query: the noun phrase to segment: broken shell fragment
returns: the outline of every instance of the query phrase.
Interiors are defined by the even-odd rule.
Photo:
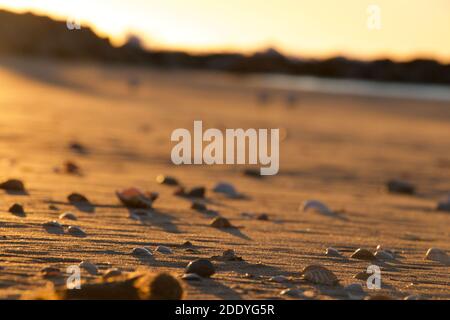
[[[408,182],[400,180],[395,179],[387,182],[387,188],[390,193],[394,193],[405,194],[411,195],[415,193],[415,186],[412,184]]]
[[[303,203],[302,208],[303,211],[306,212],[310,210],[318,212],[322,214],[332,214],[333,212],[323,203],[317,200],[308,200]]]
[[[351,255],[351,258],[362,260],[371,261],[376,260],[376,258],[369,250],[365,249],[359,248]]]
[[[77,220],[77,219],[76,215],[70,212],[64,212],[66,213],[62,213],[59,217],[59,219],[64,220],[73,220],[73,221]]]
[[[144,247],[137,247],[132,250],[132,254],[135,256],[146,257],[151,257],[153,256],[152,252],[148,249]]]
[[[156,178],[157,183],[166,185],[175,186],[179,185],[179,183],[177,179],[173,177],[169,176],[162,175],[158,175]]]
[[[216,217],[211,223],[210,225],[215,228],[221,229],[226,228],[233,228],[233,226],[228,219],[221,217]]]
[[[116,194],[119,199],[126,207],[133,208],[147,209],[151,209],[153,203],[158,197],[158,193],[149,193],[141,191],[137,188],[131,187],[121,191],[117,191]]]
[[[9,212],[15,215],[20,216],[25,216],[25,211],[22,205],[15,203],[17,204],[13,204],[9,209]]]
[[[98,273],[98,269],[96,265],[88,261],[82,261],[79,265],[79,267],[85,269],[89,274],[93,275],[97,275]]]
[[[187,266],[185,272],[186,274],[193,273],[206,278],[211,277],[215,272],[215,268],[213,264],[208,260],[206,259],[196,259],[198,260],[191,261]]]
[[[331,286],[336,285],[339,281],[335,274],[331,271],[324,267],[320,265],[312,265],[305,267],[302,271],[302,277],[306,280],[316,284],[326,285]]]
[[[15,179],[11,179],[1,183],[0,184],[0,189],[3,189],[9,191],[21,192],[25,192],[25,188],[24,183],[20,180]]]
[[[438,248],[429,248],[425,256],[425,259],[428,260],[440,262],[446,264],[450,262],[449,258],[446,252]]]

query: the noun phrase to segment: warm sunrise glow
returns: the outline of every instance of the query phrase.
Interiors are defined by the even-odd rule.
[[[363,58],[387,56],[397,59],[407,59],[419,56],[437,58],[450,63],[450,0],[371,0],[325,0],[321,1],[311,0],[234,0],[224,1],[202,0],[130,0],[126,1],[112,0],[0,0],[0,8],[22,12],[30,10],[34,12],[62,19],[72,16],[93,27],[97,33],[110,36],[116,44],[122,42],[128,32],[139,34],[148,46],[197,51],[212,51],[229,50],[250,51],[270,46],[276,47],[286,53],[304,56],[327,56],[340,54]],[[377,31],[367,29],[367,7],[371,4],[377,4],[381,9],[382,29]]]

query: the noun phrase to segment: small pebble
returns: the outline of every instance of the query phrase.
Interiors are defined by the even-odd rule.
[[[73,221],[77,220],[77,219],[76,215],[71,212],[64,212],[66,213],[62,213],[59,217],[59,219],[64,220],[73,220]]]
[[[262,221],[269,221],[269,216],[267,214],[263,213],[258,215],[257,215],[256,219]]]
[[[152,252],[148,249],[144,247],[137,247],[132,250],[132,254],[136,256],[145,257],[151,257],[153,256]]]
[[[392,193],[406,194],[411,195],[415,193],[415,186],[412,184],[408,182],[394,179],[387,182],[387,187],[389,192]]]
[[[211,223],[210,225],[215,228],[220,228],[218,229],[227,228],[233,228],[233,226],[229,221],[228,219],[221,217],[216,217]]]
[[[389,252],[384,250],[378,250],[380,251],[376,251],[376,253],[374,255],[377,259],[382,260],[388,261],[390,260],[394,260],[394,256]]]
[[[146,209],[152,209],[153,202],[159,197],[158,193],[152,193],[144,192],[137,188],[132,187],[130,188],[124,189],[120,191],[116,191],[116,195],[123,205],[129,208]]]
[[[192,248],[195,246],[189,241],[185,241],[181,246],[184,248]]]
[[[196,259],[198,260],[191,261],[187,266],[185,272],[186,274],[191,273],[193,273],[199,275],[199,276],[207,278],[211,276],[215,273],[215,268],[214,266],[209,260],[205,259]]]
[[[93,275],[97,275],[98,273],[98,269],[96,265],[88,261],[82,261],[79,265],[79,267],[85,269],[89,274]]]
[[[13,204],[9,209],[9,212],[15,215],[20,216],[26,216],[25,211],[22,205],[15,203],[17,204]]]
[[[326,249],[325,254],[327,256],[336,257],[340,257],[342,256],[340,252],[336,249],[332,247],[330,247]]]
[[[69,143],[69,149],[70,149],[74,152],[81,154],[87,154],[88,152],[87,148],[85,146],[78,142],[74,141],[74,142]]]
[[[362,260],[371,261],[376,260],[376,258],[369,250],[365,249],[359,248],[351,255],[351,258]]]
[[[207,211],[207,208],[205,204],[195,201],[191,204],[191,209],[195,209],[194,210],[202,212]]]
[[[206,189],[203,187],[195,187],[188,191],[186,194],[187,197],[200,198],[204,198],[205,196]]]
[[[219,193],[223,194],[228,197],[232,198],[236,198],[240,197],[240,193],[238,193],[233,185],[228,183],[220,182],[213,188],[213,190],[215,193]]]
[[[64,171],[69,174],[80,174],[81,172],[80,168],[78,165],[71,161],[66,161],[64,164]]]
[[[162,245],[160,246],[156,247],[155,251],[165,254],[172,254],[173,252],[169,247],[163,246]]]
[[[69,226],[68,229],[68,233],[75,236],[86,236],[86,234],[80,227],[74,226]]]
[[[166,185],[175,186],[179,185],[179,183],[177,179],[173,177],[169,176],[162,175],[158,175],[156,178],[157,183]]]
[[[55,221],[49,221],[51,222],[47,222],[43,223],[43,227],[48,228],[55,228],[60,229],[64,228],[62,226],[59,222]]]
[[[57,205],[51,204],[48,206],[49,210],[58,211],[59,209],[59,207],[55,206]]]

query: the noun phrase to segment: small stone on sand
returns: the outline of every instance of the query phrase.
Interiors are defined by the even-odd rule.
[[[326,249],[325,254],[327,256],[336,257],[340,257],[342,256],[340,252],[336,249],[332,247],[330,247]]]
[[[208,260],[206,259],[196,259],[198,260],[191,261],[187,266],[185,272],[186,274],[193,273],[206,278],[211,277],[215,272],[215,268],[213,264]]]
[[[82,261],[79,265],[79,267],[85,269],[89,274],[93,275],[97,275],[98,273],[98,267],[94,264],[89,261]]]
[[[115,193],[124,206],[131,208],[151,209],[154,201],[158,198],[158,193],[152,193],[144,192],[137,188],[133,187],[124,189]]]
[[[153,257],[153,255],[151,251],[147,248],[143,247],[137,247],[132,250],[132,254],[135,256],[146,257]]]
[[[366,249],[358,248],[350,257],[354,259],[370,261],[376,260],[376,258],[373,253]]]
[[[15,179],[11,179],[1,183],[0,184],[0,189],[3,189],[8,191],[21,192],[25,192],[25,188],[24,183],[20,180]]]
[[[70,203],[90,203],[90,202],[84,195],[77,193],[71,193],[67,198]]]
[[[69,226],[68,229],[68,233],[74,236],[86,236],[86,234],[80,227],[74,226]]]
[[[22,217],[26,215],[25,212],[25,211],[22,205],[15,203],[17,204],[14,204],[9,208],[9,212],[13,214],[18,216],[22,216]]]
[[[64,220],[73,220],[73,221],[77,220],[77,218],[75,214],[71,212],[64,212],[66,213],[62,213],[59,217],[59,219]]]
[[[238,198],[241,196],[239,192],[237,192],[235,187],[232,185],[228,183],[220,182],[213,188],[213,190],[215,193],[219,193],[223,194],[228,197],[233,198]]]
[[[171,186],[175,186],[179,185],[179,183],[177,179],[173,177],[169,176],[162,175],[158,175],[156,178],[157,183]]]
[[[156,251],[163,254],[171,254],[174,252],[168,247],[164,246],[160,245],[161,246],[156,247],[155,251]]]
[[[387,182],[387,188],[390,193],[394,193],[405,194],[411,195],[415,193],[415,186],[412,184],[408,182],[400,180],[395,179]]]
[[[210,225],[215,228],[223,229],[226,228],[233,228],[233,226],[229,221],[228,219],[221,217],[216,217],[211,223]]]

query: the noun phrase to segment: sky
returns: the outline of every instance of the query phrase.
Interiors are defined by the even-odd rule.
[[[188,50],[193,52],[230,51],[251,52],[273,46],[286,54],[298,56],[319,58],[341,55],[362,59],[369,59],[387,57],[397,60],[405,60],[417,57],[435,58],[445,62],[450,62],[450,0],[238,0],[33,0],[0,0],[0,8],[21,12],[30,11],[60,19],[74,18],[91,27],[102,36],[109,36],[116,45],[122,43],[128,34],[132,33],[141,37],[146,47],[155,48]],[[369,29],[368,21],[379,23],[381,29]],[[368,11],[369,5],[375,5],[380,9],[379,13]]]

